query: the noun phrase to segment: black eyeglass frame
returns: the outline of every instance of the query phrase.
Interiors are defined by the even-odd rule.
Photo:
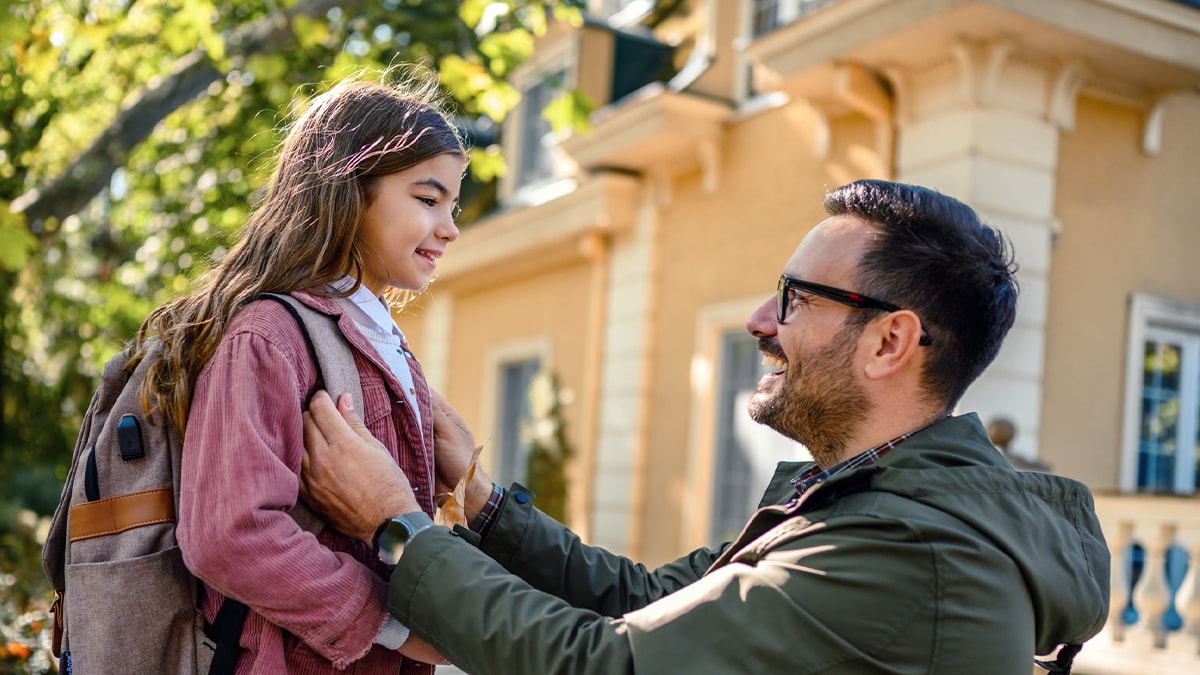
[[[894,304],[855,292],[799,279],[781,273],[777,288],[776,314],[778,323],[784,323],[787,318],[788,304],[788,289],[800,290],[857,309],[876,309],[888,312],[900,311],[902,308]],[[919,344],[926,347],[933,341],[923,327]]]

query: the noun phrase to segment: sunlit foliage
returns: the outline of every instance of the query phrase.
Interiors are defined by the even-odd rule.
[[[37,544],[31,528],[19,525],[11,514],[47,514],[55,507],[78,426],[104,361],[128,342],[153,306],[187,289],[190,280],[228,247],[272,170],[270,159],[295,101],[348,74],[413,64],[437,71],[468,127],[485,131],[472,134],[481,178],[464,187],[467,197],[487,198],[485,181],[504,169],[486,134],[520,98],[504,78],[531,52],[534,38],[553,19],[580,20],[572,2],[549,0],[466,0],[0,0],[0,304],[0,538],[24,542],[19,577],[13,560],[0,559],[0,578],[12,581],[0,595],[37,600],[41,579],[26,579]],[[178,100],[154,98],[182,82],[199,88]],[[13,662],[6,651],[0,669]]]

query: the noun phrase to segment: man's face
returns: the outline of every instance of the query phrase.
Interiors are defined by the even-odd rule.
[[[857,311],[822,297],[796,292],[783,322],[777,321],[774,297],[753,314],[746,328],[758,339],[765,363],[775,369],[761,379],[748,407],[751,418],[805,445],[819,464],[826,467],[835,463],[870,411],[870,403],[855,366],[862,327],[846,323],[850,312]],[[835,216],[819,224],[801,243],[783,270],[790,277],[844,289],[854,289],[856,265],[873,232],[865,223],[851,216]]]

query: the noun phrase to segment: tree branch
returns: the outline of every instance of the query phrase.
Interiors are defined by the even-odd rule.
[[[12,201],[11,211],[25,216],[28,227],[41,240],[49,239],[63,219],[81,210],[108,185],[113,174],[166,116],[204,92],[210,85],[224,77],[204,51],[197,49],[180,58],[165,77],[146,86],[124,106],[110,126],[57,176]],[[280,51],[292,40],[291,23],[295,16],[323,17],[330,8],[338,5],[351,12],[367,0],[300,0],[292,10],[278,12],[239,27],[226,41],[226,53],[238,62],[250,55]]]

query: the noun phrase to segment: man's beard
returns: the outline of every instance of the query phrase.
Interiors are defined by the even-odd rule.
[[[818,464],[825,469],[835,465],[869,412],[869,402],[861,386],[853,379],[852,366],[861,326],[846,324],[829,343],[813,354],[800,356],[801,363],[789,362],[787,371],[774,394],[759,392],[752,396],[748,407],[751,418],[806,446]],[[760,339],[762,352],[782,357],[782,352],[775,338],[770,343]]]

